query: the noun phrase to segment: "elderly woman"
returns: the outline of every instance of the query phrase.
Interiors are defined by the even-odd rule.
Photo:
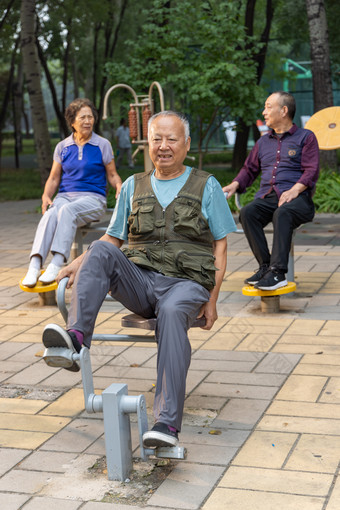
[[[109,141],[93,132],[93,127],[97,117],[97,113],[91,101],[85,98],[78,98],[71,102],[65,112],[65,117],[73,133],[66,139],[58,143],[55,149],[52,168],[42,196],[42,216],[36,232],[30,256],[30,262],[28,270],[22,284],[28,287],[34,287],[38,280],[45,284],[54,282],[61,267],[68,259],[75,234],[77,228],[93,221],[100,219],[106,209],[106,194],[107,180],[116,191],[116,198],[119,194],[122,182],[116,170],[112,148]],[[45,272],[41,275],[41,269],[50,251],[53,255],[52,259]],[[58,189],[58,194],[53,198]]]

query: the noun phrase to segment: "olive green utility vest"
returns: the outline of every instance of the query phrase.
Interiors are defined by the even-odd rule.
[[[160,205],[152,188],[151,181],[152,172],[134,175],[134,192],[131,212],[129,218],[128,248],[123,248],[123,251],[129,259],[139,266],[162,273],[167,276],[194,280],[209,290],[215,286],[215,274],[216,268],[214,264],[213,247],[214,240],[207,221],[201,211],[203,191],[207,180],[210,174],[193,168],[185,184],[172,202],[165,209]]]

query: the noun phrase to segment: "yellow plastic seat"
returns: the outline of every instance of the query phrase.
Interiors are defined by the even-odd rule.
[[[54,306],[57,304],[56,301],[55,292],[58,287],[58,283],[55,281],[49,284],[44,284],[38,281],[35,287],[28,287],[22,284],[23,278],[19,282],[20,289],[26,292],[33,293],[38,293],[39,304],[42,306]]]
[[[242,293],[243,295],[252,296],[275,296],[285,294],[287,294],[296,290],[296,283],[294,282],[288,282],[286,286],[280,288],[275,290],[264,290],[256,289],[252,286],[244,286],[242,289]]]
[[[22,278],[19,283],[20,289],[26,292],[41,293],[43,293],[53,291],[57,289],[58,285],[56,281],[53,282],[49,284],[44,284],[38,281],[35,287],[28,287],[22,284],[22,282],[24,278]]]
[[[275,290],[270,290],[268,291],[264,290],[256,289],[252,286],[244,286],[242,289],[242,294],[245,295],[254,297],[259,295],[261,298],[261,308],[262,312],[269,313],[278,313],[280,309],[280,295],[287,294],[296,291],[296,282],[288,282],[286,286],[280,288]]]

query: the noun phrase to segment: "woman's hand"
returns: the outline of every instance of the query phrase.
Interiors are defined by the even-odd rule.
[[[57,190],[59,186],[61,180],[62,170],[61,164],[53,160],[52,168],[49,176],[47,180],[45,185],[44,190],[42,197],[42,214],[46,214],[45,213],[53,201],[53,197]]]
[[[45,213],[49,207],[53,202],[53,200],[48,196],[44,193],[42,196],[42,207],[41,205],[42,210],[42,214],[46,214]]]

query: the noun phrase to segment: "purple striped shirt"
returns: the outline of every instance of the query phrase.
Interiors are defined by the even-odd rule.
[[[294,184],[299,183],[304,184],[307,188],[303,193],[312,193],[315,187],[319,173],[319,149],[316,137],[310,130],[298,128],[294,123],[290,130],[285,133],[280,137],[272,130],[257,141],[247,158],[242,168],[234,180],[239,183],[239,187],[238,191],[242,193],[253,183],[257,176],[261,173],[260,190],[256,193],[255,198],[263,197],[273,190],[277,193],[278,197],[285,191],[291,188]]]

